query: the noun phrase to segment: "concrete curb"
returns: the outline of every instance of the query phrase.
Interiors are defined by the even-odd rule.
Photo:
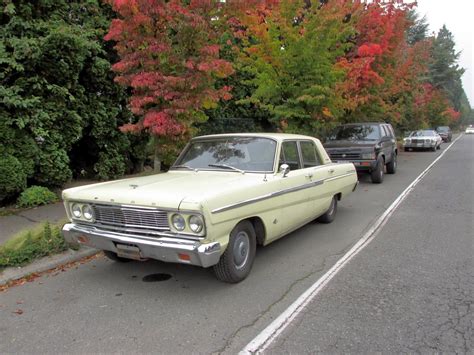
[[[77,261],[83,258],[94,255],[100,252],[99,250],[86,247],[81,247],[81,249],[77,251],[71,250],[71,249],[59,254],[42,258],[37,260],[30,264],[23,267],[13,267],[7,268],[2,272],[0,274],[0,286],[12,281],[20,279],[34,273],[40,273],[71,262]]]

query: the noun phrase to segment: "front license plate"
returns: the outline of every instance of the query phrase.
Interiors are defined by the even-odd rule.
[[[138,247],[121,244],[116,244],[117,252],[117,256],[136,260],[140,260],[144,259],[141,256],[140,250]]]

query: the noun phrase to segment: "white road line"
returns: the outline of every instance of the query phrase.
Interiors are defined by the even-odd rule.
[[[377,233],[385,224],[396,209],[422,179],[431,169],[444,155],[463,135],[461,134],[412,182],[397,198],[376,221],[363,237],[320,278],[268,326],[240,351],[240,354],[259,354],[264,352],[269,346],[291,323],[304,309],[306,306],[350,260],[366,247],[375,237]]]

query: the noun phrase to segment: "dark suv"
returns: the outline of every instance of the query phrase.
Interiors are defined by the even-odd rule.
[[[452,132],[449,126],[440,126],[436,128],[436,131],[441,137],[444,142],[451,142],[452,138]]]
[[[324,146],[334,163],[339,161],[344,162],[350,161],[354,164],[358,172],[367,172],[371,174],[371,179],[373,183],[382,183],[386,166],[386,173],[393,174],[396,172],[398,151],[397,146],[397,142],[394,131],[391,125],[386,123],[351,123],[338,126],[326,140]]]

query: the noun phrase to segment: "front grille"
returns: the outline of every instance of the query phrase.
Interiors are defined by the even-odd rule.
[[[92,207],[94,212],[96,223],[106,226],[110,226],[122,228],[135,228],[160,231],[169,231],[170,229],[167,213],[156,209],[152,209],[136,207],[131,207],[117,206],[93,204]]]
[[[345,153],[341,152],[331,152],[330,155],[331,160],[345,160],[360,159],[361,157],[360,153],[356,152],[349,152]]]
[[[421,143],[428,143],[431,141],[428,139],[412,139],[412,143],[416,143],[414,144]]]

